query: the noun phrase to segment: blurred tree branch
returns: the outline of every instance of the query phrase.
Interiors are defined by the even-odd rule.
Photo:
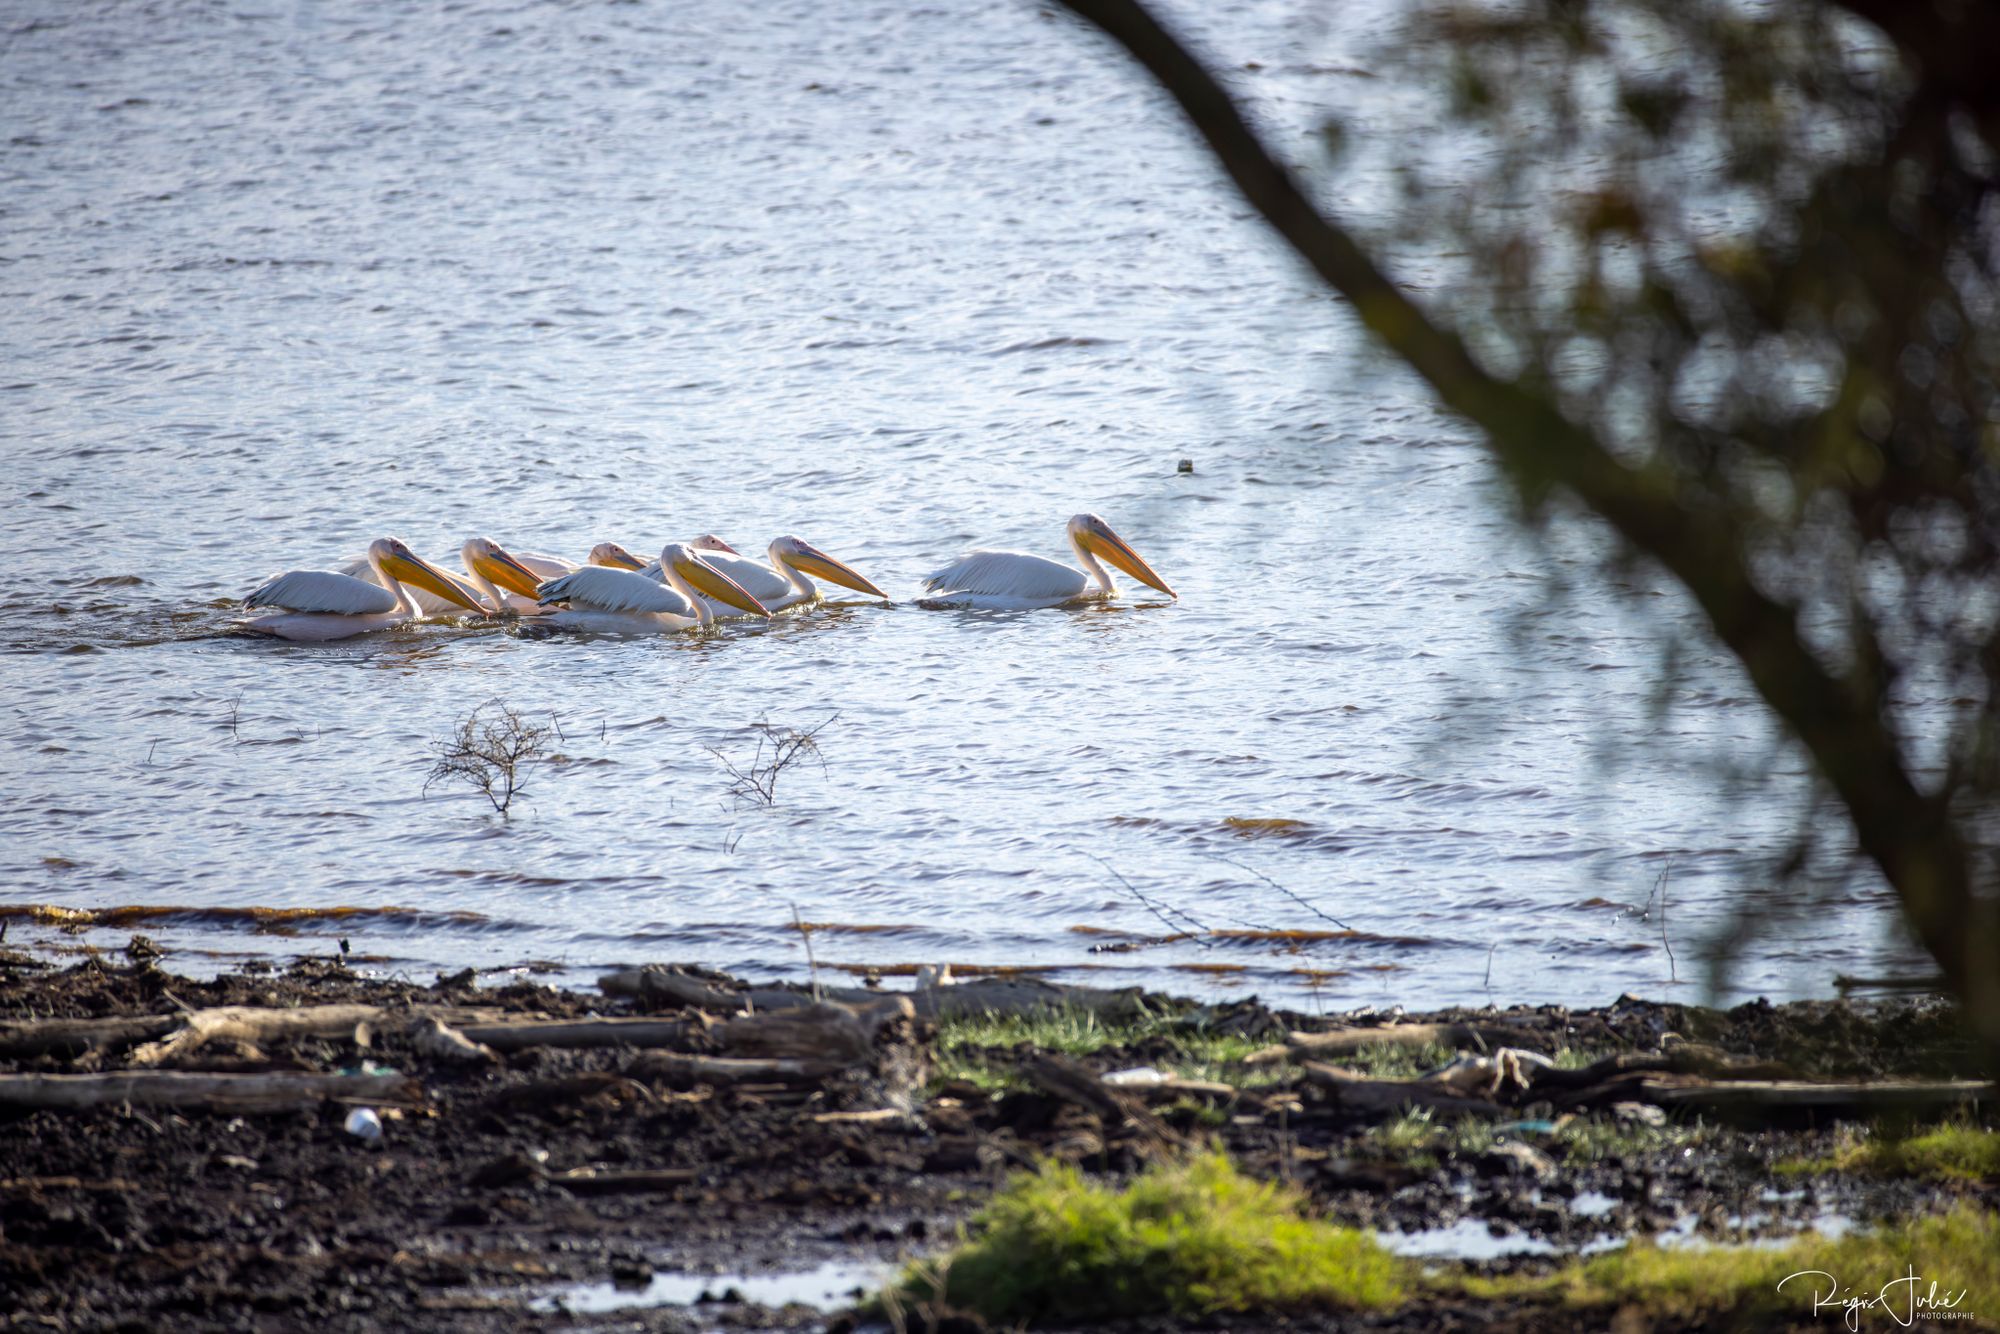
[[[1327,285],[1346,298],[1375,339],[1425,379],[1445,405],[1475,425],[1532,513],[1554,496],[1571,498],[1682,583],[1849,815],[1858,845],[1897,893],[1916,937],[1935,958],[1989,1049],[2000,1053],[2000,906],[1993,895],[1994,858],[1977,833],[1996,813],[1990,694],[1941,782],[1927,782],[1891,698],[1906,654],[1894,650],[1866,565],[1892,537],[1909,497],[1959,504],[1975,531],[1999,530],[1988,438],[1944,428],[1900,451],[1893,435],[1869,445],[1886,463],[1816,474],[1818,443],[1836,428],[1859,440],[1848,423],[1888,390],[1855,379],[1871,363],[1848,347],[1847,376],[1823,407],[1723,429],[1670,420],[1668,445],[1636,450],[1566,403],[1547,367],[1554,333],[1514,320],[1536,360],[1513,377],[1485,368],[1442,314],[1422,308],[1393,283],[1353,232],[1322,213],[1261,140],[1215,77],[1136,0],[1065,0],[1066,6],[1121,44],[1172,96],[1245,198]],[[1724,319],[1764,332],[1796,319],[1805,286],[1816,312],[1837,300],[1820,289],[1842,281],[1809,235],[1788,254],[1774,245],[1748,258],[1714,258],[1691,244],[1697,263],[1655,264],[1650,250],[1635,310],[1643,310],[1660,417],[1674,377],[1659,370],[1662,348],[1686,361]],[[1869,169],[1896,170],[1898,154],[1936,154],[1952,106],[1962,104],[1984,125],[2000,101],[1988,45],[1974,46],[1935,9],[1853,3],[1911,55],[1919,90]],[[1833,602],[1846,618],[1840,654],[1817,647],[1801,617],[1807,599],[1758,564],[1778,541],[1792,561],[1786,577],[1817,578],[1812,549],[1830,529],[1802,521],[1775,534],[1733,471],[1748,453],[1792,467],[1798,492],[1835,491],[1853,511],[1856,548],[1839,568],[1851,577]],[[1857,260],[1888,268],[1859,276],[1885,312],[1866,327],[1877,362],[1898,365],[1913,321],[1937,316],[1933,301],[1960,306],[1951,282],[1912,283],[1896,257],[1864,251]],[[1918,252],[1917,279],[1960,262],[1952,231],[1967,208],[1965,199],[1925,200],[1892,234]],[[1607,190],[1581,234],[1585,250],[1607,231],[1649,242],[1653,216]],[[1989,680],[2000,681],[2000,637],[1987,628],[1975,646]],[[1807,197],[1808,207],[1858,182],[1828,168]],[[1942,189],[1974,190],[1965,173],[1922,159]],[[1919,597],[1893,610],[1928,626],[1933,612]],[[1975,407],[1991,401],[1983,366],[1965,395]],[[1966,29],[1995,30],[2000,21],[1977,5]],[[1599,316],[1594,295],[1571,311],[1578,327]],[[1552,28],[1586,6],[1549,5]],[[1635,117],[1653,114],[1633,93],[1626,100]],[[1886,224],[1871,213],[1848,228]],[[1463,40],[1497,40],[1498,26]],[[1591,39],[1563,35],[1581,52]],[[1899,425],[1912,410],[1897,398]],[[1660,94],[1670,122],[1672,90]]]

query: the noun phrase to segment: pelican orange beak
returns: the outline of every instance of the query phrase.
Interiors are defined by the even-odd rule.
[[[472,558],[472,568],[499,587],[529,598],[534,598],[541,579],[508,553],[497,546]]]
[[[644,570],[649,563],[640,559],[618,544],[610,542],[598,543],[590,552],[590,563],[600,566],[635,571]]]
[[[1139,581],[1177,600],[1177,595],[1125,541],[1099,521],[1084,528],[1078,537],[1081,545]]]
[[[674,560],[673,568],[694,589],[706,596],[756,616],[768,619],[771,613],[756,598],[725,574],[688,552]]]
[[[449,574],[399,545],[381,559],[384,568],[399,581],[412,584],[480,615],[488,614],[471,592]]]
[[[887,595],[873,583],[843,562],[804,542],[793,539],[795,548],[788,561],[803,572],[860,592],[886,599]]]

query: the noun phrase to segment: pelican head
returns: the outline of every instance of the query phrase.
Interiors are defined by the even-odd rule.
[[[503,588],[528,598],[533,598],[540,579],[490,537],[475,537],[466,542],[461,552],[466,569]]]
[[[662,570],[675,574],[696,592],[756,616],[768,619],[770,614],[763,604],[726,574],[706,563],[691,546],[673,542],[663,549],[660,559]]]
[[[636,571],[643,570],[649,563],[637,557],[619,544],[607,541],[596,544],[589,552],[588,563],[592,565]]]
[[[886,599],[887,595],[872,582],[844,563],[797,537],[783,535],[770,544],[769,553],[774,563],[789,564],[803,573],[861,592]]]
[[[740,554],[724,540],[712,534],[704,534],[687,545],[698,552],[712,552],[722,554],[736,555]]]
[[[1173,598],[1178,596],[1125,541],[1117,535],[1103,519],[1095,514],[1086,513],[1074,516],[1068,523],[1068,535],[1078,550],[1101,557],[1138,580]]]
[[[390,537],[377,539],[369,544],[368,555],[371,563],[395,580],[414,585],[476,613],[484,615],[486,611],[460,583],[445,572],[414,554],[402,540]]]

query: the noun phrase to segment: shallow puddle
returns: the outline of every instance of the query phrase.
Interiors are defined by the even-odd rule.
[[[812,1269],[751,1274],[655,1274],[647,1284],[628,1286],[609,1281],[564,1287],[531,1302],[531,1309],[543,1312],[565,1311],[577,1314],[598,1314],[635,1307],[690,1306],[700,1303],[736,1300],[772,1307],[800,1304],[827,1312],[843,1308],[857,1300],[857,1290],[873,1290],[892,1276],[892,1267],[874,1263],[828,1261]]]
[[[1496,1236],[1483,1218],[1466,1218],[1447,1226],[1410,1232],[1386,1232],[1378,1235],[1384,1248],[1398,1255],[1414,1258],[1478,1261],[1525,1255],[1555,1255],[1559,1249],[1552,1243],[1515,1230]]]

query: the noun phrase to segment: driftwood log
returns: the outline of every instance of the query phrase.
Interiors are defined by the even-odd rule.
[[[940,986],[920,987],[904,992],[855,987],[820,988],[823,1000],[860,1006],[888,998],[907,999],[917,1017],[934,1020],[994,1014],[1025,1014],[1054,1009],[1081,1009],[1102,1017],[1137,1015],[1145,1010],[1143,992],[1137,988],[1118,990],[1060,985],[1026,977],[989,977]],[[670,966],[651,965],[605,975],[599,979],[599,988],[609,996],[675,1004],[719,1013],[776,1011],[814,1005],[816,1000],[808,990],[779,986],[730,986],[712,976]]]
[[[491,1008],[446,1006],[405,1008],[345,1004],[291,1008],[222,1007],[128,1020],[15,1023],[0,1029],[0,1054],[75,1052],[96,1061],[119,1046],[143,1040],[129,1055],[129,1069],[112,1073],[0,1075],[0,1105],[74,1107],[114,1104],[200,1106],[219,1111],[263,1111],[305,1106],[327,1097],[392,1101],[417,1086],[399,1077],[358,1077],[292,1073],[182,1074],[157,1070],[163,1064],[190,1064],[212,1045],[242,1050],[304,1037],[366,1043],[382,1033],[406,1033],[421,1056],[451,1064],[492,1064],[503,1054],[537,1047],[645,1049],[618,1083],[646,1092],[629,1077],[656,1078],[676,1088],[819,1085],[850,1071],[867,1070],[889,1091],[927,1078],[928,1060],[908,998],[869,992],[857,1004],[810,1003],[716,1020],[697,1010],[684,1015],[563,1019],[513,1015]]]
[[[1644,1073],[1625,1074],[1588,1088],[1557,1094],[1552,1100],[1557,1107],[1595,1107],[1620,1102],[1642,1102],[1666,1108],[1685,1108],[1723,1116],[1756,1119],[1787,1112],[1837,1116],[1868,1116],[1899,1112],[1930,1113],[1972,1104],[2000,1102],[2000,1085],[1983,1081],[1949,1081],[1821,1082],[1753,1080],[1713,1080],[1697,1076]]]
[[[1326,1091],[1334,1103],[1347,1111],[1392,1115],[1413,1107],[1446,1114],[1493,1118],[1508,1114],[1506,1109],[1493,1101],[1465,1096],[1457,1090],[1436,1081],[1377,1078],[1318,1062],[1305,1062],[1301,1069],[1307,1082]]]
[[[231,1114],[278,1112],[308,1109],[330,1099],[377,1104],[387,1103],[416,1104],[423,1100],[421,1085],[403,1075],[344,1075],[286,1072],[255,1074],[214,1074],[183,1072],[122,1071],[97,1074],[0,1074],[0,1106],[74,1109],[116,1105],[186,1107]]]
[[[1182,1138],[1144,1106],[1143,1100],[1124,1090],[1107,1084],[1095,1073],[1072,1059],[1033,1052],[1022,1060],[1019,1067],[1025,1078],[1038,1089],[1097,1114],[1109,1132],[1130,1126],[1147,1149],[1156,1151],[1179,1146]]]
[[[1246,1064],[1261,1065],[1295,1061],[1323,1060],[1348,1056],[1371,1047],[1419,1047],[1433,1045],[1484,1052],[1506,1046],[1540,1052],[1545,1045],[1535,1034],[1506,1025],[1438,1024],[1400,1024],[1377,1027],[1352,1027],[1319,1031],[1298,1030],[1288,1033],[1286,1043],[1263,1049],[1246,1057]]]
[[[184,1015],[177,1013],[104,1019],[56,1019],[0,1023],[0,1058],[28,1058],[51,1055],[74,1058],[92,1051],[115,1051],[162,1037],[181,1026]]]
[[[144,1069],[186,1060],[210,1042],[225,1041],[257,1045],[303,1038],[351,1040],[360,1029],[375,1034],[434,1024],[454,1037],[501,1052],[537,1047],[687,1046],[705,1041],[710,1025],[702,1018],[621,1017],[566,1019],[512,1016],[501,1010],[475,1007],[416,1007],[407,1009],[355,1004],[290,1008],[224,1007],[132,1019],[46,1021],[0,1025],[0,1057],[115,1051],[140,1039],[153,1038],[131,1052],[130,1065]],[[432,1029],[428,1041],[453,1041]]]
[[[906,997],[871,995],[864,1004],[826,1002],[762,1013],[746,1013],[714,1024],[707,1032],[711,1048],[727,1055],[658,1050],[645,1051],[627,1066],[627,1075],[658,1080],[678,1089],[701,1085],[820,1084],[850,1069],[895,1064],[884,1060],[886,1046],[915,1040],[913,1008]],[[915,1067],[923,1062],[905,1062],[913,1066],[890,1080],[902,1084],[920,1076]]]

